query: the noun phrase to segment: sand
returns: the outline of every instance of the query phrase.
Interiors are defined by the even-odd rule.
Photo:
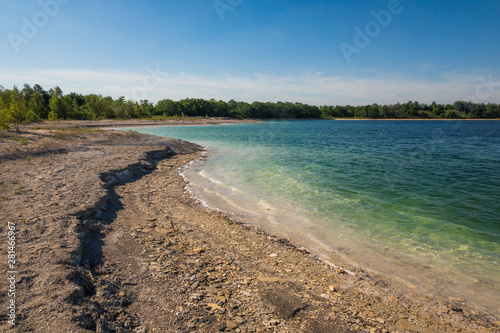
[[[120,131],[103,131],[92,128],[145,125],[130,122],[103,124],[94,122],[63,122],[50,131],[47,124],[32,124],[20,132],[0,131],[0,202],[2,206],[0,220],[2,291],[0,298],[2,313],[0,330],[16,332],[284,332],[500,332],[499,322],[489,315],[470,308],[462,299],[440,300],[398,287],[396,283],[362,271],[327,264],[309,252],[296,248],[291,242],[204,207],[185,190],[185,183],[178,170],[201,155],[201,147],[184,141]],[[15,296],[9,294],[8,239],[8,222],[15,223]],[[15,326],[10,325],[7,306],[15,301]],[[70,126],[87,126],[75,130]]]

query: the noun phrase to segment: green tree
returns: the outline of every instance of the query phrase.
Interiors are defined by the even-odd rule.
[[[11,120],[9,110],[4,109],[0,109],[0,129],[8,129],[10,128],[9,124]]]
[[[485,118],[499,118],[500,116],[500,105],[492,104],[490,103],[486,105],[484,115]]]
[[[22,94],[24,98],[26,103],[28,104],[31,98],[31,96],[34,91],[34,89],[28,84],[24,84],[22,91],[21,89],[21,94]]]
[[[457,118],[457,114],[456,111],[452,110],[449,110],[445,112],[444,117],[444,118],[448,118],[452,119],[453,118]]]
[[[176,102],[170,99],[166,99],[159,101],[156,106],[154,112],[157,115],[164,114],[169,117],[178,116],[180,116],[182,112],[181,106],[179,102]]]
[[[11,119],[10,116],[10,94],[8,90],[4,90],[4,87],[0,85],[0,129],[8,129],[10,128],[9,124]]]
[[[124,119],[128,119],[132,116],[134,108],[134,102],[130,101],[125,101],[125,97],[122,96],[113,102],[112,109],[113,107],[113,112],[117,118]]]
[[[367,112],[365,108],[366,107],[357,107],[354,113],[354,116],[357,118],[366,118],[367,116]]]
[[[39,119],[46,119],[48,115],[48,108],[42,95],[39,91],[33,91],[30,97],[28,104],[28,109],[34,113]]]
[[[375,104],[367,106],[366,109],[367,113],[367,117],[370,118],[379,118],[379,108],[378,104],[375,103]]]
[[[49,102],[49,107],[50,111],[52,111],[56,113],[58,119],[63,119],[67,118],[67,114],[68,112],[69,106],[65,100],[63,98],[63,93],[61,89],[57,86],[53,89],[51,89],[51,96]]]
[[[44,102],[47,108],[48,108],[49,103],[51,96],[51,94],[43,89],[39,84],[35,84],[33,87],[33,90],[41,94],[44,100]]]
[[[10,104],[9,108],[10,116],[7,116],[7,119],[10,119],[10,122],[18,132],[20,127],[20,126],[25,124],[30,121],[28,111],[25,100],[23,96],[20,92],[17,87],[13,87],[15,88],[11,90],[10,99]]]
[[[444,106],[441,104],[437,104],[434,100],[431,104],[431,110],[433,114],[437,116],[441,116],[444,112]]]

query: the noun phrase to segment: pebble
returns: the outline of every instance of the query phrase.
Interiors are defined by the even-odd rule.
[[[226,322],[226,329],[231,330],[232,330],[236,329],[239,325],[239,324],[233,321],[229,320],[227,321]]]
[[[194,250],[193,248],[193,253],[198,254],[206,252],[201,248],[195,248]]]
[[[212,311],[217,310],[221,307],[218,304],[214,303],[208,303],[207,306],[210,307]]]
[[[227,300],[226,297],[222,296],[216,296],[215,299],[223,304],[226,303]]]

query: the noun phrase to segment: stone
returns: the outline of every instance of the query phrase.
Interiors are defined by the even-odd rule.
[[[236,329],[239,325],[239,324],[233,321],[229,320],[227,321],[226,322],[226,329],[231,330],[232,330]]]
[[[196,254],[204,253],[205,251],[201,248],[195,248],[194,250],[193,248],[193,253]]]
[[[224,331],[226,328],[226,324],[221,322],[222,323],[218,323],[215,327],[216,330],[219,331]]]
[[[277,326],[280,322],[279,320],[275,319],[271,319],[270,321],[269,319],[269,324],[272,326]]]
[[[423,327],[415,325],[413,325],[406,321],[399,321],[398,323],[400,327],[408,331],[422,333],[438,333],[438,331],[433,329]]]
[[[197,293],[195,293],[190,296],[190,301],[199,301],[203,298],[203,294]]]
[[[212,311],[217,310],[221,307],[218,304],[214,303],[208,303],[207,306],[210,307]]]
[[[455,297],[449,297],[450,300],[456,302],[464,302],[465,300],[463,298]]]
[[[289,319],[295,316],[301,310],[305,308],[306,304],[297,296],[287,291],[280,289],[276,288],[267,291],[263,298],[266,303],[274,307],[278,316],[282,319]]]
[[[226,303],[227,300],[226,297],[222,296],[216,296],[215,299],[223,304]]]
[[[258,276],[257,279],[259,281],[269,283],[275,283],[281,280],[279,279],[281,278],[274,277]]]

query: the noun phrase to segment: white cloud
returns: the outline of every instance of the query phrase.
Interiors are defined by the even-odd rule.
[[[211,77],[185,73],[162,73],[159,68],[146,68],[143,73],[134,73],[117,70],[81,70],[41,69],[3,70],[0,83],[8,89],[15,84],[21,86],[25,83],[33,84],[37,83],[48,89],[57,85],[66,93],[74,91],[85,94],[96,93],[116,98],[122,95],[134,100],[147,99],[153,102],[166,98],[177,100],[188,97],[208,99],[212,98],[227,100],[232,99],[248,101],[289,101],[320,105],[330,104],[355,105],[377,103],[381,104],[403,102],[410,100],[429,103],[435,100],[440,103],[448,103],[458,100],[471,100],[475,102],[500,102],[500,73],[496,71],[485,71],[470,73],[462,73],[450,72],[441,74],[437,80],[431,80],[408,78],[400,74],[385,74],[381,73],[364,78],[359,76],[327,76],[321,73],[305,73],[298,75],[253,74],[245,76],[219,75]]]

